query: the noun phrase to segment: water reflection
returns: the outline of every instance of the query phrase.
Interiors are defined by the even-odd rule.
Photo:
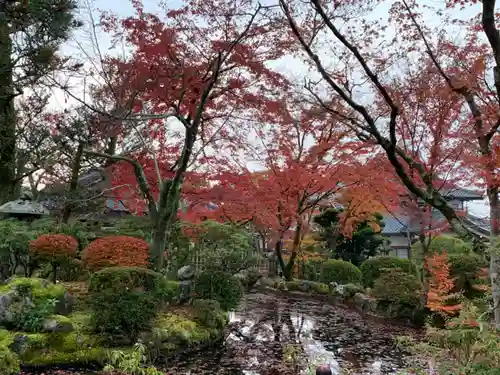
[[[230,314],[231,330],[226,342],[226,347],[232,355],[238,356],[241,360],[243,374],[272,374],[277,367],[282,373],[309,374],[309,369],[321,364],[329,364],[337,375],[343,369],[349,369],[358,374],[391,374],[405,366],[408,359],[394,345],[393,337],[397,334],[402,334],[399,329],[371,321],[354,312],[316,302],[279,298],[258,294],[247,297],[238,310]],[[282,365],[288,361],[288,366]]]
[[[251,294],[245,298],[238,310],[230,314],[230,324],[227,337],[223,345],[210,348],[198,354],[172,360],[162,366],[169,375],[310,375],[309,368],[314,369],[319,364],[330,364],[335,374],[339,374],[342,370],[351,370],[350,374],[362,374],[378,375],[395,374],[398,370],[411,364],[409,359],[395,347],[393,340],[394,335],[408,334],[407,329],[377,322],[366,318],[353,311],[326,305],[320,302],[297,300],[259,294]]]

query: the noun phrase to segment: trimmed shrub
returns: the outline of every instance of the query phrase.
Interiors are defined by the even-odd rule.
[[[161,274],[150,269],[139,267],[111,267],[98,271],[92,275],[89,282],[89,292],[92,293],[108,290],[120,291],[125,289],[130,290],[139,289],[145,291],[152,292],[153,294],[162,298],[175,294],[179,287],[177,282],[168,280]]]
[[[383,272],[384,269],[394,269],[398,268],[407,273],[416,274],[416,267],[412,264],[410,260],[392,256],[377,256],[368,259],[362,263],[360,267],[361,273],[361,278],[362,282],[365,287],[373,287],[375,282],[380,276]]]
[[[355,283],[359,283],[361,278],[361,272],[359,268],[352,264],[352,263],[340,260],[329,260],[322,263],[321,270],[320,281],[327,284],[333,282],[341,284]]]
[[[104,290],[97,293],[92,293],[90,301],[92,323],[97,331],[114,334],[123,334],[134,340],[141,331],[148,329],[155,318],[157,314],[158,300],[153,294],[149,292],[130,290],[115,291],[111,290]]]
[[[45,262],[51,264],[52,268],[52,279],[55,284],[57,277],[57,270],[61,265],[69,263],[70,260],[75,258],[77,254],[78,244],[77,240],[74,237],[63,234],[44,234],[34,240],[30,241],[29,250],[30,257],[36,262]]]
[[[110,236],[94,240],[83,252],[83,260],[86,267],[93,271],[110,267],[148,267],[148,257],[149,245],[146,241],[134,237],[124,236]]]
[[[38,237],[37,239],[30,241],[30,256],[36,259],[49,262],[56,261],[62,261],[76,257],[78,245],[77,241],[74,237],[62,234],[46,234]]]
[[[455,286],[452,292],[463,292],[465,297],[470,298],[474,298],[484,294],[474,286],[485,282],[480,279],[481,270],[488,267],[488,263],[484,259],[477,255],[473,254],[468,255],[466,254],[448,254],[448,260],[450,268],[450,275],[455,279]]]
[[[132,339],[136,338],[139,332],[150,327],[152,322],[156,316],[159,306],[163,302],[169,298],[173,298],[176,289],[171,282],[167,281],[162,274],[153,271],[145,268],[133,267],[112,267],[93,273],[89,283],[90,303],[93,324],[98,330],[109,333],[124,333]]]
[[[310,261],[305,262],[302,269],[303,271],[303,275],[304,279],[312,281],[318,281],[320,280],[321,272],[321,265],[323,261],[314,260],[310,260]]]
[[[212,299],[218,301],[220,304],[222,309],[226,311],[230,310],[236,307],[242,298],[244,293],[243,287],[240,281],[229,273],[221,271],[207,271],[201,273],[196,280],[195,291],[200,299]]]
[[[420,303],[421,285],[416,276],[407,273],[398,268],[392,268],[381,274],[379,278],[375,281],[372,293],[377,300],[388,303],[394,306],[403,307],[419,307]]]
[[[463,241],[462,239],[455,237],[447,235],[441,235],[432,239],[429,246],[429,254],[437,253],[441,253],[445,250],[449,255],[456,254],[472,254],[472,245]],[[416,264],[423,265],[423,252],[421,243],[417,241],[412,247],[412,257]]]
[[[208,328],[216,328],[218,329],[223,328],[226,324],[226,316],[222,310],[219,302],[214,300],[202,299],[193,300],[194,319],[201,324]]]

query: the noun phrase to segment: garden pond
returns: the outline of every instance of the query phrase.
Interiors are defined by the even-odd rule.
[[[326,304],[318,300],[293,298],[259,293],[253,293],[246,296],[236,311],[230,313],[230,322],[224,342],[218,347],[211,348],[185,358],[177,358],[162,366],[156,367],[166,369],[167,374],[192,375],[202,374],[211,375],[286,375],[292,368],[294,373],[310,374],[309,370],[321,364],[330,364],[335,374],[343,373],[358,374],[394,374],[405,368],[419,365],[416,360],[400,350],[394,341],[397,335],[420,334],[415,330],[361,315],[353,310]],[[42,372],[23,371],[22,375],[55,375],[63,372],[46,370]],[[64,371],[65,375],[89,374],[89,371]]]

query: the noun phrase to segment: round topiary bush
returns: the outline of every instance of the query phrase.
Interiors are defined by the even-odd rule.
[[[244,289],[240,281],[229,273],[222,271],[207,271],[201,273],[196,280],[195,291],[198,297],[204,299],[210,299],[218,301],[222,309],[226,311],[233,309],[238,305],[244,294]]]
[[[361,279],[361,272],[358,267],[349,262],[344,261],[340,260],[329,260],[321,263],[320,281],[327,284],[333,282],[339,283],[340,284],[359,283]]]
[[[133,340],[140,331],[149,328],[156,315],[159,308],[170,292],[168,282],[163,275],[145,268],[133,267],[113,267],[98,271],[92,275],[89,284],[89,299],[93,325],[100,331],[115,334],[125,334]]]
[[[46,261],[50,262],[54,261],[58,262],[67,260],[76,257],[77,253],[78,243],[74,237],[62,234],[44,234],[34,240],[30,241],[29,247],[30,249],[30,256],[37,260]]]
[[[380,301],[388,303],[399,308],[408,307],[418,308],[420,304],[420,297],[422,285],[414,275],[405,272],[398,268],[393,268],[384,272],[375,280],[372,295]]]
[[[378,279],[381,274],[383,269],[392,269],[399,268],[404,272],[412,274],[416,274],[416,269],[414,265],[407,259],[391,256],[377,256],[370,258],[363,262],[360,267],[361,273],[361,278],[362,282],[365,287],[373,287],[375,280]]]
[[[52,267],[53,282],[55,283],[57,278],[57,268],[75,258],[77,254],[78,244],[77,240],[74,237],[62,234],[44,234],[34,240],[30,241],[29,248],[30,257],[35,261],[49,263]]]
[[[83,260],[86,267],[93,271],[109,267],[148,267],[148,257],[149,245],[146,241],[134,237],[124,236],[110,236],[94,240],[83,252]]]

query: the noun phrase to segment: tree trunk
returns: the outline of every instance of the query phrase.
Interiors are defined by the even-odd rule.
[[[281,237],[276,241],[275,246],[275,252],[278,262],[279,266],[283,273],[284,275],[285,271],[285,264],[283,259],[282,250],[283,245],[282,243],[282,239]]]
[[[16,95],[14,91],[13,83],[12,60],[11,62],[12,50],[12,42],[10,38],[9,31],[10,24],[5,18],[4,8],[6,4],[0,4],[0,104],[0,204],[1,204],[13,199],[14,191],[15,169],[16,139],[16,117],[14,105],[14,99]]]
[[[164,252],[166,247],[167,233],[167,227],[166,222],[163,220],[154,227],[152,238],[152,241],[150,251],[150,261],[152,266],[155,270],[159,272],[163,267]]]
[[[70,184],[65,203],[63,210],[61,219],[62,223],[67,223],[70,217],[72,209],[73,203],[73,197],[78,187],[78,179],[81,166],[81,159],[83,154],[84,148],[83,142],[80,142],[73,162]]]
[[[52,280],[55,285],[57,282],[57,270],[58,266],[57,263],[52,263]]]
[[[288,281],[292,280],[293,274],[293,269],[298,252],[301,240],[301,233],[302,223],[299,222],[296,228],[292,245],[292,249],[290,258],[283,271],[284,275],[284,276]]]
[[[153,236],[150,251],[151,264],[156,271],[159,272],[163,269],[165,256],[164,253],[170,236],[170,232],[174,223],[177,218],[177,211],[179,206],[180,192],[182,185],[182,179],[177,181],[165,180],[162,184],[160,194],[160,198],[158,210],[154,223]]]
[[[493,306],[493,312],[495,324],[498,329],[500,329],[500,245],[499,238],[500,232],[499,228],[500,212],[500,208],[498,194],[498,187],[493,187],[488,189],[488,195],[490,210],[491,239],[490,240],[490,274],[492,290]]]

